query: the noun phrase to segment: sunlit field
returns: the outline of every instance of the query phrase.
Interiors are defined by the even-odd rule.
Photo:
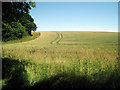
[[[9,43],[5,44],[2,45],[2,56],[3,78],[2,83],[3,81],[3,88],[20,88],[18,87],[25,88],[116,88],[120,87],[120,61],[118,55],[118,33],[116,32],[91,32],[83,31],[85,32],[79,31],[50,31],[52,32],[45,31],[41,31],[39,37],[35,39],[30,41],[14,43],[10,44]]]

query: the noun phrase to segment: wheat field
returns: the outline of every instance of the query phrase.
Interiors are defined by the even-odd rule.
[[[36,33],[40,33],[39,37],[33,40],[25,42],[14,43],[10,44],[3,44],[2,46],[3,78],[2,83],[3,81],[3,88],[19,87],[23,88],[27,87],[28,88],[69,88],[67,87],[74,88],[106,88],[110,87],[111,88],[116,88],[120,87],[120,69],[118,51],[118,33],[116,32],[98,32],[78,31],[41,31]]]

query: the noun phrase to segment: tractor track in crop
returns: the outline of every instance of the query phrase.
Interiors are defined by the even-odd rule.
[[[49,43],[51,44],[59,44],[59,43],[62,39],[63,38],[63,34],[56,32],[57,36],[55,40],[54,38],[54,40]]]

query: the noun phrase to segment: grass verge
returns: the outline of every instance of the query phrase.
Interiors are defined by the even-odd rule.
[[[40,34],[39,32],[32,32],[32,36],[27,36],[21,39],[8,41],[6,42],[2,42],[2,44],[11,44],[15,43],[24,42],[36,39],[37,38],[41,35]]]

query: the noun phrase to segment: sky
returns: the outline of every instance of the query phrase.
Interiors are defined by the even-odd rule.
[[[35,24],[36,22],[37,27],[37,31],[100,31],[117,32],[118,30],[118,3],[116,2],[36,2],[36,8],[32,8],[30,11],[30,15],[33,17]]]

